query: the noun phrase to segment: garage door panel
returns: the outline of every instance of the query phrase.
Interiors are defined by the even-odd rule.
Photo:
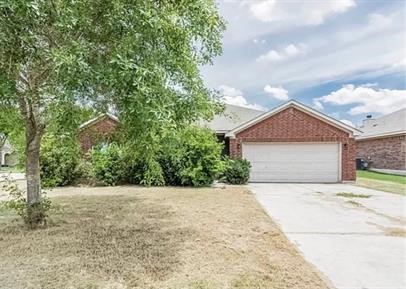
[[[243,157],[251,162],[251,174],[250,181],[255,182],[335,182],[339,181],[339,147],[338,143],[286,143],[282,144],[270,143],[243,143]]]

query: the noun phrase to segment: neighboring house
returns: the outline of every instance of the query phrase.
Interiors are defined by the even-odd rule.
[[[214,130],[220,140],[224,141],[227,152],[233,158],[242,157],[248,159],[252,165],[250,182],[331,182],[354,181],[356,177],[355,170],[355,144],[354,135],[360,132],[356,129],[293,100],[266,112],[230,105],[226,105],[225,115],[215,117],[212,122],[201,124]],[[114,129],[119,121],[113,115],[105,115],[94,119],[82,125],[80,135],[82,149],[86,150],[95,144],[87,132],[108,136]]]
[[[99,116],[88,121],[82,124],[79,128],[79,140],[82,152],[86,152],[94,146],[102,142],[109,140],[113,134],[116,129],[119,122],[116,116],[108,113]]]
[[[363,158],[366,160],[371,168],[395,170],[406,170],[406,108],[405,108],[375,119],[370,115],[368,115],[359,128],[363,133],[356,138],[356,156]]]
[[[8,167],[12,167],[16,165],[17,163],[17,157],[16,153],[9,142],[6,139],[4,143],[1,147],[0,145],[0,168],[1,166]]]

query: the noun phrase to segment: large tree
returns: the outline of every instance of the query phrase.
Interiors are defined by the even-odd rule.
[[[139,136],[148,150],[148,144],[153,145],[154,140],[163,129],[170,129],[203,118],[210,118],[215,112],[216,96],[205,87],[199,72],[199,67],[208,63],[221,52],[221,36],[225,25],[219,15],[214,0],[9,0],[0,0],[0,117],[7,118],[9,114],[18,112],[25,131],[26,151],[27,199],[28,207],[40,202],[41,190],[39,168],[40,144],[49,120],[49,111],[60,111],[61,117],[69,121],[73,116],[66,107],[76,104],[114,109],[130,132]]]

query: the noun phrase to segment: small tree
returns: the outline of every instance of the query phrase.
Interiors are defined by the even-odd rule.
[[[221,52],[221,35],[225,25],[218,13],[214,0],[190,0],[168,1],[146,0],[16,0],[0,2],[0,119],[15,113],[19,114],[21,122],[13,124],[24,127],[27,183],[27,206],[34,208],[40,202],[41,190],[39,159],[41,140],[49,123],[49,112],[52,107],[68,123],[75,118],[67,108],[74,104],[90,105],[96,107],[114,109],[130,133],[137,136],[136,141],[143,144],[146,152],[154,149],[154,143],[166,131],[203,118],[209,119],[216,111],[216,96],[205,87],[199,73],[199,66],[210,63],[211,59]]]

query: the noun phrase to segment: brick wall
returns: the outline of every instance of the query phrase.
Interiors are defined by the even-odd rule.
[[[362,140],[356,140],[356,156],[359,157],[365,158],[373,168],[385,169],[402,170],[406,170],[406,135],[396,136],[376,139]]]
[[[82,152],[85,153],[95,145],[103,141],[109,140],[113,135],[117,127],[118,122],[107,116],[106,116],[92,124],[82,129],[79,133],[79,140]]]
[[[354,181],[356,177],[355,154],[355,142],[348,132],[343,131],[293,107],[290,107],[256,124],[237,134],[235,138],[230,140],[230,157],[241,157],[242,151],[242,143],[245,142],[341,142],[342,146],[342,181]]]

